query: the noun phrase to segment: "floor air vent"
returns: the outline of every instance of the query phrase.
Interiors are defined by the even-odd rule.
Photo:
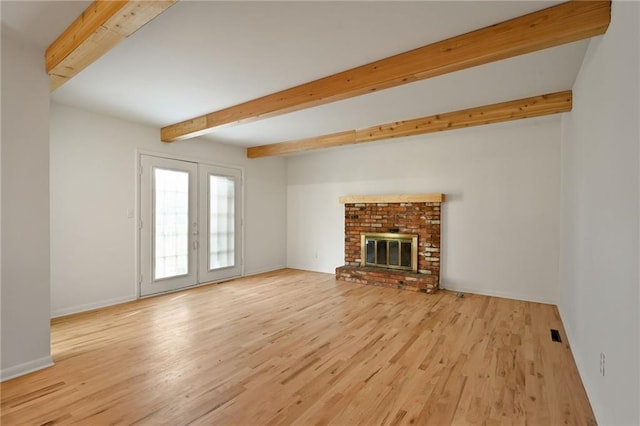
[[[550,329],[551,337],[551,339],[555,342],[561,342],[559,331],[555,329]]]

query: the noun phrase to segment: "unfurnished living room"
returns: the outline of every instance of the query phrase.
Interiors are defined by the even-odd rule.
[[[640,425],[640,3],[635,1],[87,1],[1,1],[0,290],[0,424],[5,425],[289,425]]]

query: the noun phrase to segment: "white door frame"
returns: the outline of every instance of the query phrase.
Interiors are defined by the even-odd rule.
[[[245,201],[245,176],[243,167],[236,165],[205,160],[204,161],[200,158],[174,154],[169,154],[151,150],[140,149],[136,149],[134,154],[135,180],[135,215],[136,219],[135,226],[135,242],[134,246],[135,254],[135,279],[133,280],[134,292],[138,298],[149,297],[151,296],[142,296],[140,292],[140,287],[142,271],[141,260],[141,238],[140,229],[141,197],[141,156],[145,155],[168,159],[179,160],[217,167],[229,168],[239,170],[241,178],[240,184],[242,189],[240,216],[240,229],[241,249],[240,253],[241,259],[241,276],[245,276],[245,237],[244,233]],[[194,287],[210,284],[210,282],[198,283]]]

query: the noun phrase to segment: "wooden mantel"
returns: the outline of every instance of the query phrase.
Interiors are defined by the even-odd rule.
[[[339,198],[339,202],[343,204],[360,203],[409,203],[416,202],[414,203],[431,202],[444,202],[445,197],[444,194],[438,193],[433,193],[431,194],[408,194],[386,195],[365,195],[343,196]]]

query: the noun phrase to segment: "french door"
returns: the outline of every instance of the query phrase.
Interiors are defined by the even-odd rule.
[[[198,266],[199,283],[218,281],[241,275],[242,271],[241,245],[242,241],[241,202],[241,170],[199,164],[199,215],[200,221],[205,227],[204,232],[199,234],[199,259]]]
[[[143,296],[170,291],[203,283],[222,280],[241,275],[241,194],[242,188],[240,170],[145,155],[141,155],[140,168],[140,230],[139,234],[140,260],[140,294]]]

